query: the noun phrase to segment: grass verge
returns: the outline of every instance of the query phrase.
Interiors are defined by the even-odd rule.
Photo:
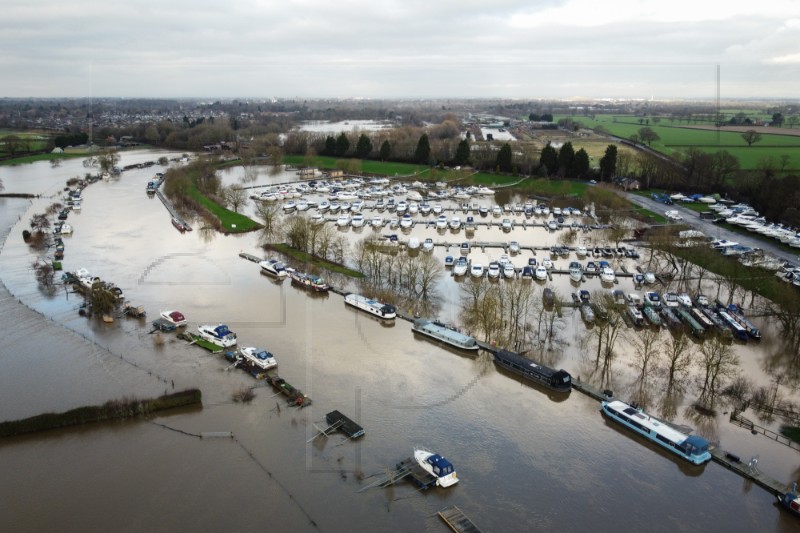
[[[348,268],[344,266],[312,255],[308,253],[296,249],[284,243],[268,244],[268,248],[286,255],[304,263],[308,263],[330,271],[340,273],[350,277],[359,279],[364,277],[363,273]]]

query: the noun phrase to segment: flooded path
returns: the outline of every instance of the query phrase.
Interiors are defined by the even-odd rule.
[[[82,211],[69,216],[76,233],[66,241],[65,270],[85,269],[122,287],[128,300],[147,309],[148,322],[123,318],[110,325],[78,316],[79,296],[61,291],[46,297],[36,287],[30,267],[35,257],[19,237],[32,213],[41,212],[52,199],[24,200],[0,199],[0,221],[8,236],[0,256],[0,277],[9,290],[0,289],[0,312],[8,319],[0,323],[1,419],[7,419],[94,403],[126,395],[148,396],[194,385],[203,391],[203,409],[173,413],[147,421],[100,424],[0,441],[0,468],[4,473],[2,530],[140,531],[145,530],[447,531],[434,513],[452,504],[461,507],[484,531],[558,530],[737,531],[800,531],[800,522],[778,509],[768,494],[715,464],[696,469],[644,443],[602,418],[596,402],[574,391],[564,400],[498,372],[486,354],[473,358],[440,347],[412,334],[407,321],[388,327],[345,306],[337,294],[319,298],[261,276],[256,265],[237,256],[240,251],[258,254],[258,235],[225,236],[196,230],[182,234],[173,228],[161,203],[146,196],[143,188],[155,169],[126,171],[118,181],[93,183],[85,191]],[[237,333],[241,344],[265,347],[277,356],[279,373],[315,400],[303,411],[284,406],[269,388],[258,388],[251,404],[233,403],[233,392],[258,383],[241,371],[226,371],[227,361],[164,333],[162,346],[155,341],[148,324],[161,310],[181,309],[193,330],[200,324],[225,322]],[[456,466],[460,482],[454,488],[418,493],[411,484],[356,493],[375,476],[409,455],[416,444],[444,453]],[[788,483],[797,477],[798,453],[732,425],[722,414],[710,425],[696,428],[745,458],[759,454],[761,470]],[[357,419],[367,432],[357,443],[336,435],[305,444],[329,411],[336,409]],[[55,169],[39,164],[23,167],[32,187],[21,192],[57,193],[76,167]],[[580,374],[582,322],[571,314],[563,319],[567,344],[554,364]],[[457,319],[457,281],[442,279],[443,319]],[[235,439],[199,439],[164,427],[191,433],[232,431]],[[155,157],[151,151],[123,153],[123,164]],[[14,168],[13,177],[0,171],[8,192],[23,173]],[[759,369],[755,354],[744,365]]]

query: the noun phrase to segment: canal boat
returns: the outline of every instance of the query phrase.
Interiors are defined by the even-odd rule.
[[[580,306],[580,312],[583,319],[585,321],[588,323],[594,322],[595,316],[594,312],[591,307],[588,303],[585,303]]]
[[[345,304],[356,308],[362,310],[379,318],[389,320],[396,318],[396,309],[393,305],[383,303],[373,299],[368,298],[362,295],[350,293],[344,297]]]
[[[661,314],[664,319],[664,323],[671,329],[679,328],[682,323],[676,315],[673,310],[667,307],[661,308]]]
[[[273,259],[258,262],[261,269],[261,273],[280,280],[285,279],[288,274],[285,265],[277,260]]]
[[[172,325],[178,327],[184,326],[188,323],[185,317],[181,312],[174,310],[168,310],[160,313],[160,317]]]
[[[198,326],[198,331],[201,338],[218,346],[225,348],[234,346],[237,342],[237,335],[229,329],[227,325],[220,324],[216,326],[210,325],[204,325]]]
[[[294,270],[289,271],[289,275],[292,284],[301,288],[314,292],[327,292],[330,288],[323,278],[310,274]]]
[[[458,481],[457,475],[453,465],[442,456],[417,447],[414,451],[414,458],[420,467],[436,478],[436,485],[445,488],[455,485]]]
[[[694,335],[699,337],[703,335],[704,331],[705,331],[703,327],[685,308],[677,307],[672,309],[673,311],[686,326],[691,330]]]
[[[557,392],[569,393],[572,388],[570,374],[563,370],[557,370],[537,363],[519,354],[505,350],[497,350],[493,352],[494,361],[497,365],[527,380],[544,386]]]
[[[651,324],[657,327],[660,327],[662,323],[659,315],[657,311],[653,308],[649,306],[645,306],[642,310],[643,314]]]
[[[742,341],[747,342],[749,336],[746,329],[742,326],[727,312],[721,309],[717,309],[717,314],[725,323],[732,333],[734,337]]]
[[[628,304],[626,311],[630,317],[633,322],[635,326],[642,326],[644,323],[644,317],[642,313],[635,304]]]
[[[711,460],[708,441],[698,435],[687,435],[670,426],[664,422],[649,415],[639,408],[618,400],[601,402],[601,411],[610,419],[628,428],[645,438],[695,465],[701,465]]]
[[[412,326],[412,331],[416,332],[442,342],[459,349],[471,351],[476,351],[480,348],[476,339],[438,321],[433,321],[425,319],[415,319]]]
[[[743,328],[744,328],[750,338],[757,340],[761,340],[761,335],[760,330],[747,319],[744,316],[735,306],[732,305],[727,308],[728,315]]]

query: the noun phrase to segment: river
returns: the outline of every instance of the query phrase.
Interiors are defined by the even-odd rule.
[[[36,256],[20,239],[28,219],[56,199],[66,178],[86,172],[75,159],[53,169],[45,162],[0,170],[6,190],[51,196],[32,200],[0,198],[0,225],[8,234],[0,256],[0,308],[7,319],[0,324],[1,421],[137,394],[142,397],[194,386],[203,391],[203,407],[139,421],[98,424],[4,440],[0,444],[0,468],[4,474],[0,528],[6,531],[276,530],[301,531],[447,531],[435,512],[457,504],[485,531],[800,531],[800,522],[775,506],[773,497],[712,462],[699,470],[646,444],[604,420],[595,401],[575,391],[563,400],[498,372],[485,353],[472,359],[413,336],[407,321],[387,327],[344,306],[340,295],[315,297],[261,276],[256,265],[237,256],[239,252],[258,254],[257,234],[223,236],[203,231],[176,232],[162,203],[144,194],[144,186],[158,168],[125,171],[120,179],[90,185],[84,192],[83,209],[68,218],[76,233],[65,239],[65,270],[85,269],[122,287],[128,300],[147,309],[148,321],[122,318],[110,324],[81,317],[77,311],[81,298],[62,289],[48,297],[36,287],[30,267]],[[246,373],[227,369],[227,361],[164,333],[160,344],[150,332],[149,320],[170,307],[182,310],[193,328],[199,324],[224,322],[237,332],[242,345],[265,346],[277,356],[280,375],[308,394],[315,403],[302,410],[286,407],[270,388],[258,388],[251,404],[233,403],[231,393],[255,383]],[[419,492],[410,484],[356,492],[410,453],[417,444],[444,454],[455,464],[460,482],[453,488]],[[758,454],[762,471],[788,483],[797,478],[798,452],[734,426],[722,415],[702,428],[743,458]],[[340,434],[306,443],[333,408],[357,418],[367,431],[363,440],[348,443]],[[564,319],[565,351],[554,363],[578,375],[581,371],[580,321],[571,316]],[[758,372],[768,348],[741,348],[747,373]],[[455,320],[452,277],[442,280],[443,317]],[[162,154],[143,150],[122,153],[122,166]],[[235,438],[198,438],[187,434],[229,431]]]

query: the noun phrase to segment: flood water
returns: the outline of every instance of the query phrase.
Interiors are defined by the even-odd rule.
[[[475,358],[444,349],[412,334],[409,323],[400,320],[390,327],[344,306],[340,295],[313,296],[260,275],[258,266],[237,256],[241,252],[260,255],[257,234],[227,236],[199,231],[177,233],[159,200],[145,195],[145,184],[159,168],[127,171],[117,180],[92,184],[83,193],[83,209],[69,216],[75,234],[65,238],[64,270],[83,268],[121,287],[130,303],[146,307],[148,321],[122,318],[111,324],[78,316],[81,297],[62,290],[46,297],[36,286],[30,266],[37,256],[20,239],[30,217],[56,200],[66,178],[85,173],[80,161],[66,161],[57,170],[41,163],[0,170],[6,191],[39,193],[50,198],[26,200],[0,198],[0,226],[9,233],[0,255],[0,306],[6,319],[0,326],[0,421],[133,395],[145,397],[193,386],[203,391],[203,408],[169,413],[151,420],[90,425],[0,441],[0,469],[3,473],[0,528],[5,531],[280,530],[295,531],[448,531],[435,512],[456,504],[485,531],[800,531],[800,522],[777,507],[772,496],[713,462],[699,469],[661,452],[602,418],[597,402],[575,391],[564,399],[527,385],[495,369],[486,353]],[[165,309],[180,309],[188,318],[190,331],[200,324],[228,323],[243,345],[264,346],[276,355],[280,375],[312,397],[314,404],[302,410],[288,408],[270,388],[258,388],[251,404],[232,403],[231,393],[255,383],[246,373],[227,369],[227,361],[164,333],[157,343],[148,323]],[[723,414],[701,428],[687,419],[683,405],[677,417],[745,459],[758,454],[760,470],[789,484],[798,477],[798,452],[731,424]],[[357,493],[419,445],[443,454],[455,464],[460,482],[455,487],[419,492],[409,483]],[[579,318],[567,313],[562,322],[563,353],[554,355],[554,363],[577,375],[582,372],[581,338],[586,332]],[[367,435],[355,443],[337,434],[308,443],[333,408],[359,420]],[[457,320],[458,282],[444,275],[440,287],[443,319]],[[769,346],[738,348],[745,373],[757,375]],[[538,227],[513,232],[523,247],[556,238]],[[159,152],[123,152],[121,165],[158,158]],[[457,242],[465,237],[419,228],[413,235]],[[500,228],[480,228],[475,239],[501,240]],[[235,438],[198,438],[169,428],[192,434],[231,431]],[[552,282],[564,295],[570,290],[568,279]],[[631,370],[619,361],[620,376]],[[629,279],[620,288],[633,290]]]

